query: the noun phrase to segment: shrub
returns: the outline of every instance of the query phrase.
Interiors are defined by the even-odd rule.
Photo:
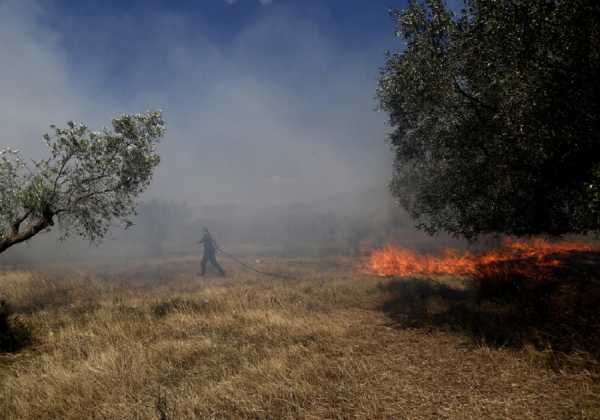
[[[30,326],[22,321],[17,317],[13,315],[13,311],[9,304],[5,300],[0,300],[0,352],[14,352],[31,343],[32,339],[32,330]]]

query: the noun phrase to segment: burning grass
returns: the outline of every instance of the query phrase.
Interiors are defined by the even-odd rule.
[[[474,275],[483,270],[499,267],[506,268],[509,263],[515,273],[520,273],[531,277],[538,278],[547,274],[549,269],[559,266],[562,262],[557,256],[562,254],[576,252],[593,252],[593,247],[589,244],[577,242],[568,242],[552,243],[542,239],[536,239],[529,241],[522,241],[510,239],[505,239],[501,248],[478,253],[465,252],[449,249],[444,250],[438,255],[425,255],[390,245],[373,252],[368,263],[367,270],[375,274],[385,276],[442,275],[446,274],[461,275]],[[517,265],[518,260],[523,263]]]
[[[380,276],[396,276],[386,287],[395,296],[382,307],[402,327],[436,328],[464,333],[483,345],[520,347],[531,346],[541,351],[549,351],[554,367],[561,358],[561,368],[577,366],[600,373],[600,314],[597,309],[600,304],[600,254],[595,246],[579,242],[563,242],[551,243],[544,240],[518,241],[506,239],[501,248],[478,253],[444,250],[438,255],[423,255],[390,246],[374,252],[368,262],[368,270]],[[449,287],[441,278],[447,275],[460,277],[461,287]],[[583,357],[571,357],[576,354]]]
[[[0,290],[23,319],[34,327],[34,344],[27,349],[0,357],[0,412],[8,419],[150,418],[167,419],[192,418],[574,418],[597,418],[600,413],[600,384],[589,370],[548,369],[546,352],[527,346],[507,348],[469,339],[462,331],[429,323],[407,323],[399,308],[409,306],[427,316],[448,312],[449,304],[472,305],[475,298],[461,277],[447,276],[433,281],[424,277],[415,281],[376,278],[354,270],[355,262],[349,259],[279,260],[262,259],[263,270],[292,272],[298,280],[265,279],[226,267],[232,276],[224,280],[196,278],[197,260],[184,259],[153,261],[118,270],[105,269],[97,274],[82,270],[56,276],[27,273],[7,273],[1,277]]]

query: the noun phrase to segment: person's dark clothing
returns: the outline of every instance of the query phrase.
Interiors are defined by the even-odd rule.
[[[202,277],[205,274],[207,263],[211,263],[219,272],[223,277],[226,273],[216,260],[216,244],[213,238],[209,233],[205,233],[203,237],[199,242],[199,243],[203,244],[203,257],[201,261],[201,273]]]

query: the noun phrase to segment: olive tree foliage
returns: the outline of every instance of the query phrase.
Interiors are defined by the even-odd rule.
[[[600,2],[596,0],[465,0],[463,11],[455,16],[441,0],[411,1],[408,9],[392,12],[398,36],[405,41],[405,49],[389,55],[379,77],[378,98],[380,108],[388,113],[391,127],[390,142],[395,153],[394,173],[390,186],[393,193],[416,220],[417,226],[432,234],[441,231],[472,239],[487,233],[517,235],[583,233],[600,231]]]
[[[158,142],[164,133],[164,123],[160,112],[149,112],[144,114],[124,115],[112,120],[112,131],[106,128],[99,132],[90,131],[86,125],[69,122],[66,128],[51,127],[53,132],[43,137],[49,153],[46,159],[26,161],[18,151],[7,148],[0,151],[0,253],[14,245],[24,241],[58,223],[63,239],[74,233],[93,241],[101,239],[115,220],[130,224],[128,217],[135,214],[135,198],[148,187],[154,170],[160,160],[156,150]]]

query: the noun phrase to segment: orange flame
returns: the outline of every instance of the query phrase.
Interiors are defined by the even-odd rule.
[[[410,250],[389,245],[372,253],[368,262],[367,270],[377,275],[384,276],[439,275],[447,274],[464,275],[470,275],[474,274],[483,267],[505,262],[523,260],[532,261],[532,267],[539,269],[555,267],[560,265],[560,260],[556,258],[557,255],[576,251],[593,251],[593,246],[579,242],[571,242],[551,243],[542,239],[536,239],[529,241],[522,241],[506,239],[501,248],[477,254],[468,251],[460,252],[456,250],[448,249],[442,251],[440,255],[423,255]]]

